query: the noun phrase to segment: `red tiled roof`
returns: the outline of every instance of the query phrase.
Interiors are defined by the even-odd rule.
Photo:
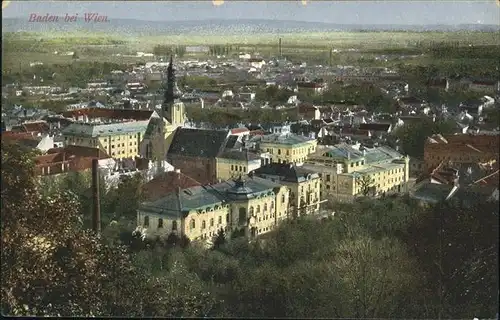
[[[249,134],[252,135],[263,135],[266,133],[262,130],[253,130],[252,132],[251,130]]]
[[[147,201],[154,201],[163,197],[169,193],[176,191],[178,188],[183,189],[202,185],[201,183],[186,175],[180,172],[170,171],[171,172],[166,172],[150,181],[143,186],[143,190]]]
[[[236,134],[245,132],[249,132],[249,129],[247,128],[235,128],[237,129],[233,129],[229,132],[232,134]]]
[[[50,128],[49,124],[45,121],[37,121],[35,122],[27,122],[22,124],[22,126],[26,132],[33,132],[48,133],[50,129]]]
[[[149,110],[120,109],[96,108],[84,108],[71,111],[64,112],[63,116],[68,118],[81,116],[86,115],[91,118],[97,118],[120,119],[133,119],[138,121],[143,120],[148,120],[150,117],[153,111]]]
[[[37,132],[21,132],[7,131],[3,131],[0,136],[3,141],[10,141],[28,139],[33,139],[33,140],[37,139]]]

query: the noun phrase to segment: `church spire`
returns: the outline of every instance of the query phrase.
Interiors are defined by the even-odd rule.
[[[175,84],[175,71],[173,68],[173,58],[174,57],[170,56],[170,61],[167,70],[167,79],[165,91],[164,96],[164,106],[167,108],[173,103],[176,97],[175,96],[174,90]]]

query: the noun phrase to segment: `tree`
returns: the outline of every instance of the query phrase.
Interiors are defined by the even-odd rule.
[[[332,262],[337,272],[342,275],[343,289],[342,295],[343,307],[343,313],[338,317],[375,318],[420,318],[422,314],[413,314],[412,305],[408,305],[405,300],[417,293],[410,290],[417,288],[420,280],[418,276],[418,269],[415,263],[406,253],[406,249],[397,241],[386,238],[375,240],[365,237],[347,239],[341,242],[336,253],[332,258]]]
[[[363,196],[368,196],[370,192],[373,192],[373,188],[375,181],[375,180],[368,175],[361,175],[356,178],[356,183],[360,191]]]
[[[469,316],[481,318],[494,317],[498,311],[498,284],[497,279],[498,255],[498,242],[491,239],[498,239],[499,234],[498,215],[498,202],[479,202],[470,208],[459,204],[447,203],[441,203],[415,216],[408,225],[407,231],[402,238],[420,262],[425,273],[429,289],[433,290],[437,311],[433,317],[463,318]]]
[[[221,228],[218,232],[216,237],[213,243],[213,249],[216,250],[226,243],[226,239],[224,229]]]

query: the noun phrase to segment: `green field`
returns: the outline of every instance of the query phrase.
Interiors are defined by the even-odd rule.
[[[496,59],[500,59],[500,54],[492,55],[492,51],[500,52],[500,37],[498,33],[475,32],[333,32],[313,33],[240,35],[208,36],[195,35],[185,36],[166,35],[162,36],[129,36],[80,32],[74,33],[55,33],[41,34],[31,33],[3,34],[3,68],[15,73],[20,68],[28,68],[30,62],[40,61],[45,64],[69,64],[75,60],[70,56],[55,55],[54,52],[76,51],[80,61],[122,63],[150,62],[154,58],[146,58],[115,56],[119,53],[133,55],[138,51],[152,52],[154,47],[159,45],[174,46],[197,45],[230,45],[236,47],[229,55],[235,55],[240,51],[260,54],[265,57],[278,55],[278,38],[282,39],[283,54],[290,58],[321,64],[353,64],[390,67],[402,61],[379,62],[374,59],[377,55],[386,54],[417,55],[419,57],[405,60],[405,64],[424,65],[431,63],[443,63],[459,64],[468,63],[473,60],[494,69]],[[462,55],[442,56],[435,54],[420,55],[435,43],[453,43],[456,47],[477,49],[477,54],[472,51]],[[330,61],[330,49],[338,49],[341,53],[333,53]],[[488,58],[482,53],[488,51]],[[356,48],[356,52],[346,50]]]

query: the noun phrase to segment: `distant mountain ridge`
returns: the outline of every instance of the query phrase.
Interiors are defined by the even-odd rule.
[[[414,31],[418,32],[433,31],[471,31],[500,32],[500,26],[496,25],[471,24],[453,25],[389,25],[336,24],[331,23],[278,20],[225,20],[221,19],[192,21],[147,21],[127,19],[115,19],[109,18],[109,22],[85,22],[82,17],[76,22],[29,22],[27,18],[2,18],[2,33],[11,32],[74,32],[79,31],[131,35],[158,35],[167,33],[171,35],[187,35],[191,34],[204,35],[227,35],[271,33],[321,32],[344,31]]]

